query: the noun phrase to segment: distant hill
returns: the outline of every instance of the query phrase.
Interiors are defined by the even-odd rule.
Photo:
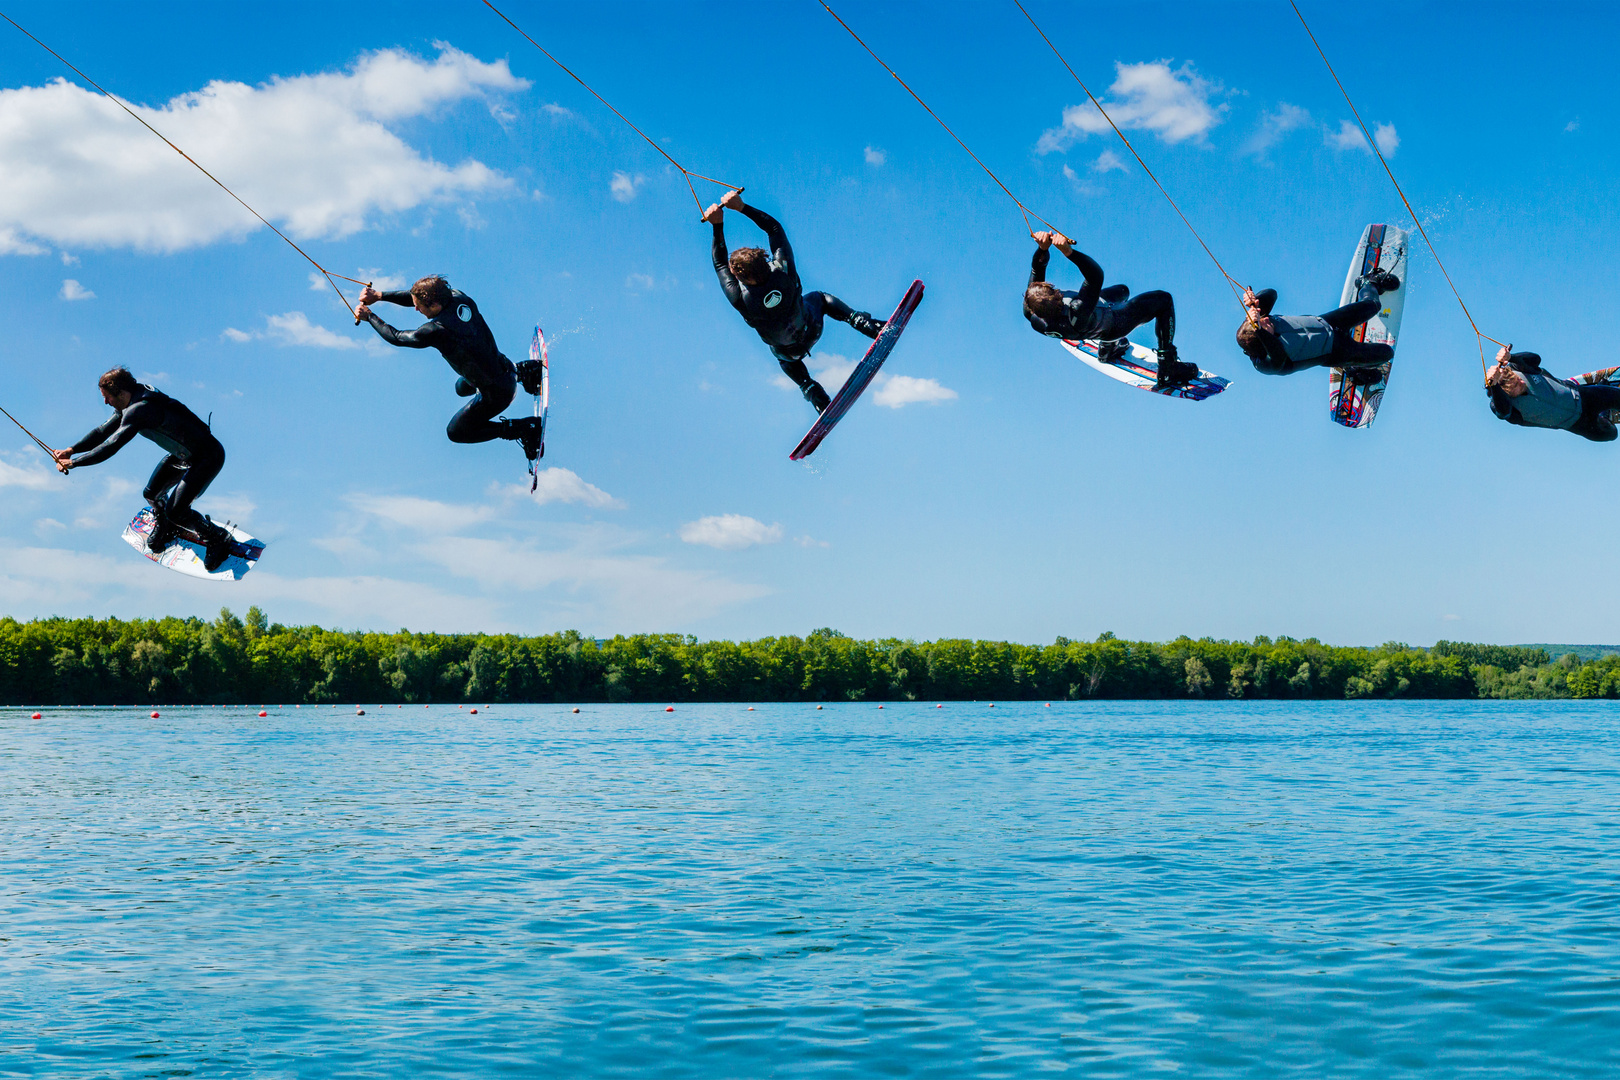
[[[1612,654],[1620,654],[1620,645],[1541,644],[1525,644],[1517,647],[1531,649],[1544,649],[1554,661],[1572,652],[1584,663]]]

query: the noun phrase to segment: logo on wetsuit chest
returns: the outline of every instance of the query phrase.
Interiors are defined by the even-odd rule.
[[[457,315],[460,320],[464,322],[470,321],[472,312],[470,306],[466,304],[460,304],[457,309]]]
[[[764,307],[770,309],[774,308],[780,304],[783,298],[782,293],[778,290],[773,290],[765,296],[762,302]]]

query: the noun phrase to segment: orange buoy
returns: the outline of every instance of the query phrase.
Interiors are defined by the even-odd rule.
[[[990,703],[988,707],[990,708],[994,708],[995,704],[994,703]]]
[[[667,706],[664,711],[671,712],[675,711],[673,706]]]
[[[362,716],[366,715],[365,710],[357,707],[356,712],[356,716]]]
[[[1049,708],[1051,707],[1051,703],[1049,702],[1045,704],[1045,707]]]
[[[574,707],[572,710],[573,713],[577,714],[581,711],[578,707]]]
[[[879,710],[881,710],[885,707],[884,706],[880,704],[878,707]]]
[[[751,706],[747,708],[747,711],[755,711],[754,707]]]
[[[479,711],[477,708],[473,708],[470,712],[470,715],[477,715]]]

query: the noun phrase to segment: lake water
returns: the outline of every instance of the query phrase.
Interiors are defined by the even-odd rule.
[[[602,1077],[978,1076],[1425,1077],[1614,1076],[1620,1054],[1620,707],[1602,703],[1128,703],[1084,704],[745,706],[507,706],[473,716],[452,706],[276,709],[144,709],[0,711],[0,1075],[64,1077]]]

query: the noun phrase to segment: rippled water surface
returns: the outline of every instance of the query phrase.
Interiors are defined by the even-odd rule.
[[[637,1076],[642,1077],[1143,1075],[1369,1077],[1613,1076],[1620,1065],[1620,711],[1601,703],[1056,704],[827,706],[557,707],[317,709],[127,709],[0,711],[0,1074],[63,1077]]]

